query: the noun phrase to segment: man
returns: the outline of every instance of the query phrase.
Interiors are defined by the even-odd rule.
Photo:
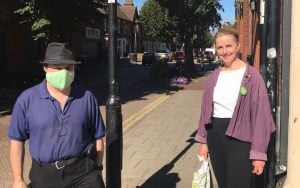
[[[86,188],[100,188],[104,186],[99,167],[102,167],[102,162],[104,146],[103,139],[105,134],[104,125],[96,99],[91,92],[73,84],[75,64],[79,64],[81,62],[76,62],[73,53],[66,43],[50,43],[47,48],[44,61],[42,63],[46,76],[45,80],[35,86],[24,91],[18,98],[14,107],[8,133],[10,141],[10,160],[13,173],[13,188],[21,188],[26,187],[23,177],[24,143],[29,139],[29,144],[30,154],[32,158],[32,164],[29,176],[31,181],[30,186],[33,188],[71,188],[75,187]]]

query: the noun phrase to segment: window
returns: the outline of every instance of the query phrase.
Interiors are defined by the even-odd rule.
[[[120,33],[121,31],[121,21],[119,19],[117,22],[117,32]]]
[[[104,27],[103,25],[104,31],[107,31],[107,18],[105,18],[104,21]]]
[[[125,21],[123,25],[124,26],[123,29],[123,34],[125,34],[126,36],[127,32],[127,23]]]
[[[121,40],[118,40],[117,43],[117,54],[120,55],[121,49]]]

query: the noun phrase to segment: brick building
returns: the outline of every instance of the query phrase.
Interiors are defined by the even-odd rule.
[[[23,0],[1,0],[0,3],[0,85],[16,85],[19,83],[39,77],[43,77],[43,72],[39,63],[39,61],[43,58],[45,49],[47,42],[43,41],[34,41],[30,31],[30,27],[19,23],[20,21],[14,11],[18,9]],[[106,40],[109,36],[107,35],[108,21],[108,14],[106,10],[99,9],[99,19],[94,19],[90,20],[90,23],[82,23],[77,25],[77,30],[70,34],[70,43],[79,55],[85,55],[89,63],[103,63],[107,57],[107,44]],[[140,52],[141,46],[141,35],[137,9],[132,2],[132,0],[126,0],[124,5],[117,4],[117,45],[118,55],[121,57],[126,57],[131,52]]]
[[[241,48],[240,50],[241,54],[241,58],[245,61],[251,64],[257,69],[259,68],[260,47],[259,32],[259,8],[257,5],[257,1],[254,5],[252,4],[252,9],[250,5],[250,4],[254,2],[256,1],[242,0],[236,0],[235,4],[236,8],[236,16],[237,26],[238,32],[240,36]]]

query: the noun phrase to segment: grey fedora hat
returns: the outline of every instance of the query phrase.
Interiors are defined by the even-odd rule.
[[[47,47],[45,56],[44,61],[40,62],[43,64],[78,64],[82,63],[80,61],[76,61],[73,53],[68,43],[64,43],[52,42],[53,43],[49,43]]]

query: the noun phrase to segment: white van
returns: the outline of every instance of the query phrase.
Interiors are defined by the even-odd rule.
[[[216,59],[215,50],[215,48],[206,48],[204,51],[205,56],[207,60],[205,61],[212,63],[214,63]]]
[[[212,53],[215,57],[215,48],[207,48],[203,51],[208,52]]]

